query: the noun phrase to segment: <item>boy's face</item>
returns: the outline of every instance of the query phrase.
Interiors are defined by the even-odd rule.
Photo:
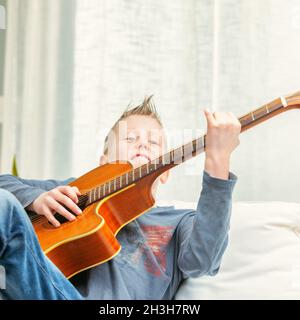
[[[122,161],[122,160],[131,162],[134,168],[146,163],[158,157],[163,154],[166,144],[165,136],[163,130],[157,120],[150,116],[138,115],[131,115],[119,122],[116,131],[109,135],[108,140],[108,154],[101,157],[101,164],[118,160]],[[164,178],[160,181],[164,183]],[[164,176],[167,177],[168,173]]]

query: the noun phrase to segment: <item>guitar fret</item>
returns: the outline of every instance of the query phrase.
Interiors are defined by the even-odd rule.
[[[170,160],[171,156],[169,151],[168,153],[167,153],[163,156],[164,158],[164,164],[170,164]]]
[[[183,154],[183,150],[181,145],[178,149],[177,147],[178,152],[177,155],[178,153],[178,158],[176,159],[176,163],[178,164],[182,163]]]
[[[187,160],[191,158],[193,154],[193,143],[191,142],[189,143],[187,143],[184,147],[184,160]]]
[[[281,96],[280,99],[282,104],[284,108],[288,106],[288,104],[285,97]]]
[[[126,174],[126,185],[128,185],[128,171]]]
[[[122,188],[122,178],[123,176],[121,174],[120,179],[120,188]]]
[[[267,111],[268,114],[269,112],[268,103],[267,105],[266,103],[265,107]]]
[[[252,112],[251,111],[252,120],[255,121],[254,113]]]

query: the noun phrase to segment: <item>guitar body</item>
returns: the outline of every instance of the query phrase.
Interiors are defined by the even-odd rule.
[[[153,174],[146,178],[133,184],[122,190],[86,207],[76,220],[63,223],[59,228],[53,227],[46,218],[40,217],[33,225],[43,251],[50,259],[63,273],[68,278],[82,271],[112,259],[122,249],[115,236],[121,228],[151,208],[154,203],[154,199],[151,190],[152,185],[158,174]],[[130,163],[113,163],[100,166],[77,179],[68,185],[73,186],[77,186],[82,194],[107,181],[114,177],[125,173],[133,169]]]

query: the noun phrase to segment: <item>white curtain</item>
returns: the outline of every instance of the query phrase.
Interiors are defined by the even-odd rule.
[[[9,59],[5,99],[6,126],[3,151],[11,150],[17,146],[22,176],[65,178],[70,175],[78,176],[96,166],[102,149],[104,135],[127,105],[140,103],[146,95],[154,94],[154,100],[168,130],[170,147],[180,144],[182,139],[188,140],[205,132],[206,126],[203,110],[206,106],[215,111],[232,111],[236,116],[240,116],[279,96],[300,90],[300,36],[300,2],[295,0],[130,0],[109,0],[46,1],[27,0],[30,13],[18,11],[19,21],[8,20],[8,52]],[[231,169],[239,178],[234,194],[234,200],[268,200],[299,201],[300,154],[299,143],[300,130],[298,124],[300,120],[300,110],[294,110],[278,116],[240,135],[241,144],[232,155]],[[168,184],[160,188],[159,199],[196,201],[200,193],[204,154],[173,170]],[[24,18],[22,32],[12,29],[19,27]],[[22,6],[26,6],[23,1],[9,0]],[[2,154],[3,163],[9,164],[8,159]],[[20,127],[11,127],[17,120]],[[73,11],[65,10],[70,5]]]
[[[206,131],[206,124],[203,114],[203,107],[209,107],[213,110],[232,111],[236,116],[240,116],[280,96],[300,89],[300,57],[300,2],[295,0],[223,0],[117,1],[90,1],[78,1],[76,18],[74,128],[73,172],[81,174],[89,167],[95,166],[101,151],[104,134],[129,102],[138,103],[146,95],[152,94],[170,134],[171,145],[180,142],[180,138],[189,138],[190,130],[196,135]],[[237,200],[275,200],[300,201],[299,187],[300,167],[299,129],[300,109],[276,117],[242,134],[240,138],[241,145],[233,152],[231,170],[240,177],[233,196]],[[160,190],[159,197],[166,200],[175,199],[192,201],[197,199],[201,186],[201,175],[204,157],[202,155],[173,170],[169,183]]]
[[[4,97],[3,124],[3,140],[1,154],[1,168],[3,173],[10,172],[12,164],[13,155],[16,154],[19,173],[24,178],[52,178],[66,177],[71,174],[72,127],[73,107],[73,55],[75,2],[71,0],[53,0],[49,1],[31,0],[8,0],[7,6],[6,52],[5,61]]]

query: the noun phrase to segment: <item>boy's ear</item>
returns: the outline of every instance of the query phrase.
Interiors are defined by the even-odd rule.
[[[103,154],[102,156],[101,154],[100,161],[100,166],[105,164],[108,163],[108,157],[107,156]]]
[[[160,175],[159,177],[159,181],[163,184],[165,184],[167,181],[169,177],[170,171],[171,170],[167,170],[167,171]]]

